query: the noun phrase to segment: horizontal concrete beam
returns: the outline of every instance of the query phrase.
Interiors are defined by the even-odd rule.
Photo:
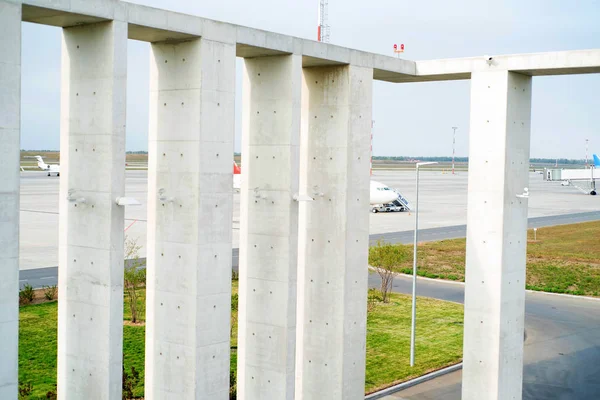
[[[600,73],[600,49],[530,54],[494,56],[490,66],[483,56],[478,57],[421,61],[416,62],[383,55],[360,51],[329,44],[203,18],[115,0],[10,0],[23,5],[23,21],[64,27],[110,20],[128,21],[130,39],[153,42],[190,40],[198,37],[230,44],[236,44],[236,56],[247,58],[291,54],[303,55],[303,67],[340,65],[349,64],[373,69],[373,79],[397,83],[470,79],[471,73],[492,70],[507,70],[532,76],[595,73]]]
[[[470,79],[471,72],[483,72],[497,70],[506,70],[530,76],[600,73],[600,48],[590,50],[581,50],[541,53],[506,55],[497,55],[463,58],[422,61],[416,61],[416,81],[459,79]],[[493,59],[488,62],[489,56]]]

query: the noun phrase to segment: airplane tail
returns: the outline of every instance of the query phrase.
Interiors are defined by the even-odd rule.
[[[35,157],[38,162],[38,167],[43,170],[47,170],[48,169],[48,165],[44,162],[42,157],[38,155]]]
[[[600,168],[600,158],[597,156],[599,155],[593,154],[594,164],[595,168]]]

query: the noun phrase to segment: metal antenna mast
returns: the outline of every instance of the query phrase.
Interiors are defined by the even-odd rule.
[[[319,4],[318,27],[318,41],[328,43],[330,38],[330,28],[328,24],[328,0],[319,0]]]

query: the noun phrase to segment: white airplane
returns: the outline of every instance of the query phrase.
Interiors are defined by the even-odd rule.
[[[382,183],[376,181],[370,180],[370,205],[383,204],[390,203],[399,198],[399,194],[389,187]],[[233,174],[234,172],[233,183],[233,187],[239,192],[241,185],[241,169],[234,161]]]
[[[43,170],[48,172],[48,176],[51,176],[51,173],[56,173],[56,176],[60,176],[59,168],[60,170],[60,168],[58,164],[51,164],[53,165],[46,164],[41,156],[38,155],[34,157],[37,159],[38,163],[38,167]]]
[[[398,193],[386,185],[382,183],[376,181],[370,180],[370,205],[385,204],[391,203],[399,197]]]

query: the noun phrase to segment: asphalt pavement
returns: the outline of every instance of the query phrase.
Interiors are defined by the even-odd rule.
[[[600,399],[600,300],[556,295],[529,291],[526,296],[525,313],[525,324],[523,400],[585,400]],[[461,383],[462,371],[457,371],[385,397],[386,400],[410,399],[415,400],[429,400],[438,399],[457,400],[461,398]],[[417,294],[421,296],[462,303],[464,299],[464,284],[419,278],[417,285]],[[393,288],[395,292],[408,294],[412,293],[412,277],[402,276],[394,278]],[[369,277],[369,286],[379,287],[379,275],[371,273]],[[418,364],[418,353],[415,360]]]

